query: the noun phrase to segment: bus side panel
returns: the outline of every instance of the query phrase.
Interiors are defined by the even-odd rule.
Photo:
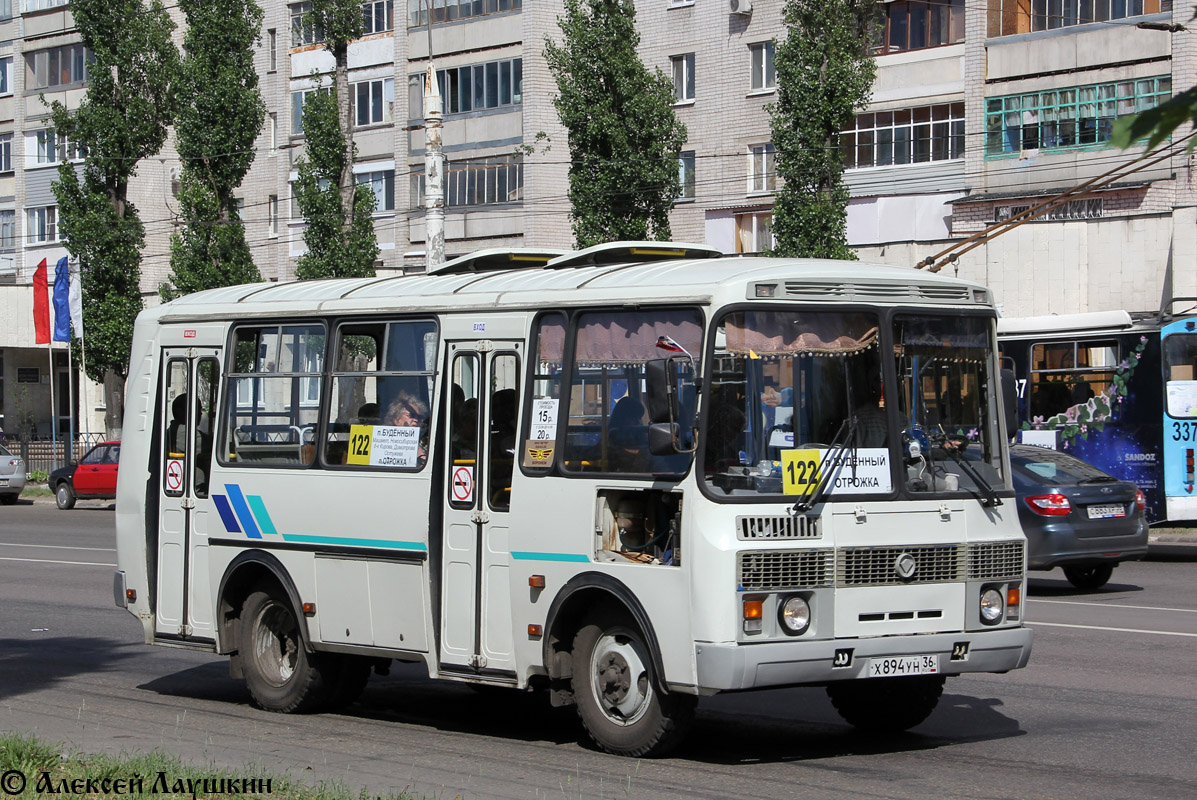
[[[142,315],[135,324],[129,374],[125,389],[125,410],[122,425],[121,465],[125,468],[118,471],[116,519],[118,570],[124,573],[125,587],[136,591],[136,601],[127,604],[127,609],[141,620],[146,643],[154,641],[153,591],[156,584],[157,526],[157,473],[153,447],[158,367],[157,322]]]

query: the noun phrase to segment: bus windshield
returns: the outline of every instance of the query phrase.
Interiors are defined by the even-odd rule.
[[[730,312],[718,322],[711,368],[703,468],[705,479],[717,496],[750,496],[810,493],[796,474],[783,481],[786,451],[819,451],[823,460],[843,449],[844,465],[827,489],[832,495],[892,495],[899,487],[910,493],[980,491],[1003,487],[1000,442],[993,412],[991,319],[900,314],[894,317],[891,334],[875,312],[791,309]],[[898,384],[885,390],[883,353],[892,352]],[[904,484],[895,488],[893,464],[898,457]]]

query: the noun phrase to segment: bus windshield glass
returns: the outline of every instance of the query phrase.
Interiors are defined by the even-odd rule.
[[[1003,487],[1000,433],[995,413],[996,399],[991,338],[992,319],[981,317],[960,317],[899,315],[895,319],[893,349],[899,383],[898,407],[902,423],[902,453],[906,468],[906,488],[912,493],[986,490],[976,479],[993,488]],[[961,459],[973,469],[960,466]]]
[[[888,473],[886,451],[889,443],[883,395],[878,315],[856,311],[835,312],[788,309],[733,312],[718,322],[712,364],[704,462],[704,476],[717,495],[783,494],[782,451],[798,448],[827,451],[852,435],[854,447],[877,449],[878,464]],[[877,486],[888,494],[891,487]],[[854,425],[845,424],[853,416]]]

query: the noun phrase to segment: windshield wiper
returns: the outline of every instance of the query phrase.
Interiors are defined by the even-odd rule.
[[[972,465],[967,462],[958,451],[955,445],[951,447],[942,447],[945,453],[956,462],[968,477],[972,480],[983,496],[979,499],[982,507],[989,508],[1003,505],[1001,500],[991,486]],[[952,444],[950,440],[944,444]]]
[[[855,436],[856,430],[855,415],[844,420],[832,441],[828,451],[829,457],[823,460],[819,480],[809,495],[798,500],[792,509],[794,513],[806,513],[820,501],[829,483],[842,464],[847,450]]]

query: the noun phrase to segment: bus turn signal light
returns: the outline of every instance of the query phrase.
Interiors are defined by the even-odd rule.
[[[313,616],[316,612],[316,607],[315,603],[308,602],[302,604],[302,610],[305,616]]]
[[[1020,600],[1021,592],[1019,587],[1009,587],[1007,590],[1007,607],[1016,607],[1020,605]]]
[[[542,626],[538,624],[529,624],[527,629],[529,638],[536,639],[541,638],[542,634]]]
[[[531,575],[528,580],[528,583],[531,588],[542,589],[546,587],[545,577],[542,575]]]
[[[136,602],[137,597],[137,593],[135,589],[126,589],[126,598],[130,603]]]
[[[763,601],[759,600],[745,600],[743,604],[743,616],[745,620],[756,619],[762,619],[763,615]]]

